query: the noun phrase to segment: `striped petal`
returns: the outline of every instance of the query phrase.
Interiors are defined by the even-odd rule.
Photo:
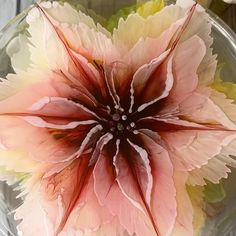
[[[170,156],[174,163],[175,167],[179,170],[191,171],[204,165],[208,163],[209,160],[220,153],[223,147],[227,146],[230,142],[236,138],[236,134],[225,131],[177,131],[173,132],[164,132],[160,134],[167,144],[169,149]],[[206,143],[207,141],[207,148],[204,148]]]
[[[161,235],[171,235],[176,219],[177,212],[176,209],[176,188],[174,184],[173,177],[173,167],[169,157],[168,153],[162,146],[157,143],[155,139],[151,138],[149,133],[143,130],[139,135],[145,147],[149,154],[151,170],[152,170],[153,182],[153,188],[151,198],[151,211],[158,227]]]

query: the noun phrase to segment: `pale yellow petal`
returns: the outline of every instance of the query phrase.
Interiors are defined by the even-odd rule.
[[[140,6],[137,10],[137,13],[142,16],[145,17],[149,16],[159,11],[163,8],[165,4],[163,0],[153,0],[149,1]]]
[[[23,71],[27,71],[27,70],[30,66],[31,63],[30,58],[29,45],[29,41],[26,35],[24,34],[20,34],[20,35],[11,40],[11,41],[7,47],[7,53],[11,59],[11,64],[15,72]]]
[[[4,150],[0,149],[0,166],[4,166],[5,169],[9,171],[22,172],[30,173],[34,171],[36,166],[36,162],[29,158],[26,157],[29,156],[29,153],[22,151],[21,150],[17,151]]]
[[[224,113],[225,111],[226,116],[232,121],[236,123],[236,105],[232,99],[227,99],[226,95],[223,93],[218,92],[214,90],[213,90],[211,95],[211,99],[215,104],[221,108]]]
[[[129,15],[126,20],[121,18],[118,25],[118,28],[114,30],[114,34],[113,36],[115,45],[119,48],[123,55],[133,48],[138,43],[142,40],[146,38],[157,38],[174,23],[184,17],[187,13],[189,9],[184,2],[188,3],[187,6],[190,7],[193,5],[193,1],[185,1],[181,0],[183,1],[179,1],[179,5],[171,5],[164,8],[160,11],[155,14],[150,16],[146,18],[141,17],[138,13],[132,14]],[[199,82],[199,86],[211,84],[214,78],[215,71],[217,62],[216,60],[216,56],[214,56],[210,47],[212,44],[213,40],[210,35],[211,31],[211,25],[209,22],[209,17],[207,13],[199,6],[198,6],[195,11],[192,18],[183,34],[182,34],[180,42],[182,42],[190,38],[195,35],[199,36],[204,42],[206,46],[207,50],[206,54],[203,60],[198,69]]]
[[[204,188],[200,186],[194,187],[188,186],[187,188],[192,204],[194,212],[193,222],[194,234],[192,235],[197,236],[201,235],[200,233],[205,223],[206,215],[204,211],[205,204],[204,201]]]
[[[45,72],[37,70],[28,69],[28,72],[22,71],[17,74],[8,74],[5,80],[0,78],[0,101],[12,96],[16,94],[21,91],[28,86],[38,82],[40,81],[42,82],[48,79],[48,72]]]
[[[70,50],[80,54],[90,60],[99,60],[103,61],[110,60],[115,61],[117,57],[113,58],[113,55],[117,55],[116,49],[114,47],[109,33],[100,24],[96,25],[92,18],[79,11],[79,13],[68,4],[61,5],[57,3],[51,3],[47,2],[40,5],[41,9],[35,8],[29,12],[27,19],[29,26],[28,32],[31,36],[29,39],[31,43],[29,47],[32,62],[34,67],[45,69],[49,68],[52,69],[66,69],[70,60],[71,54]]]
[[[236,141],[234,140],[227,145],[228,146],[223,147],[220,153],[216,156],[210,160],[209,160],[207,164],[202,166],[201,168],[193,170],[194,171],[189,172],[189,175],[188,184],[195,186],[198,185],[206,185],[206,180],[207,180],[213,183],[218,184],[222,178],[227,178],[229,173],[231,173],[231,167],[236,168],[236,160],[232,157],[236,155]]]

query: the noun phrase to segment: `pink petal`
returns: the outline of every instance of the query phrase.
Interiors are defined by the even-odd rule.
[[[63,27],[58,27],[58,23],[60,25],[44,8],[39,6],[39,7],[32,10],[32,17],[28,17],[29,19],[28,21],[30,26],[29,31],[31,35],[30,40],[32,44],[29,45],[30,48],[31,58],[33,62],[33,67],[38,68],[45,70],[49,70],[58,71],[62,72],[69,82],[84,92],[88,97],[92,97],[91,92],[97,90],[99,97],[104,95],[104,82],[101,78],[100,74],[97,70],[92,64],[88,62],[86,58],[74,52],[70,47],[69,43],[62,32],[61,33],[61,28],[66,28],[64,24]],[[90,30],[92,32],[94,31]]]
[[[181,28],[184,24],[186,22],[187,16],[183,16],[183,17],[173,22],[166,30],[162,32],[158,38],[149,37],[145,38],[141,38],[132,48],[127,54],[125,58],[125,59],[130,66],[135,71],[140,67],[145,64],[149,63],[154,59],[158,57],[173,46],[173,42],[174,42]]]
[[[211,90],[210,89],[205,92],[200,90],[196,92],[195,92],[181,103],[179,109],[181,114],[189,120],[197,123],[217,125],[225,127],[229,129],[234,130],[236,129],[236,125],[230,120],[220,107],[215,104],[209,97],[210,97]]]
[[[120,151],[119,146],[119,142],[117,142],[115,149],[108,146],[101,153],[97,162],[95,166],[94,172],[94,176],[95,192],[97,196],[100,203],[105,206],[110,210],[112,214],[118,216],[121,225],[131,234],[136,233],[136,235],[154,235],[152,230],[151,230],[146,226],[153,227],[150,225],[150,221],[142,208],[139,204],[143,204],[138,202],[140,197],[135,197],[132,193],[136,192],[136,188],[131,179],[131,183],[127,177],[126,179],[127,185],[123,187],[124,183],[120,174],[115,179],[112,163],[112,155],[113,157],[115,165],[120,166],[117,159]],[[118,170],[122,172],[126,170],[120,169]],[[126,189],[129,187],[130,190]]]
[[[105,99],[106,93],[106,89],[102,74],[102,70],[98,69],[98,70],[90,63],[87,61],[92,59],[90,58],[86,58],[80,54],[73,51],[70,47],[69,43],[66,38],[62,29],[58,26],[58,22],[53,19],[45,10],[39,6],[39,13],[42,18],[44,25],[44,40],[48,40],[44,47],[50,51],[55,50],[54,54],[51,52],[52,55],[57,55],[59,50],[64,55],[60,55],[56,60],[56,65],[51,66],[50,69],[57,70],[61,70],[71,82],[78,86],[82,86],[90,94],[96,95],[96,98],[102,101]],[[61,60],[62,57],[64,60],[64,64]],[[56,43],[60,46],[55,47]],[[86,29],[89,30],[89,27]],[[102,45],[103,43],[101,39]],[[103,35],[102,33],[99,34]]]
[[[153,187],[151,201],[151,210],[153,214],[154,218],[159,229],[161,235],[171,235],[172,230],[174,226],[177,213],[176,210],[176,205],[177,207],[175,196],[176,198],[176,193],[175,186],[173,180],[173,167],[169,157],[168,152],[151,138],[147,132],[143,131],[139,135],[147,150],[149,154],[151,169],[152,169],[153,183]]]
[[[147,117],[139,120],[136,124],[137,128],[140,129],[149,129],[156,132],[170,132],[182,130],[214,130],[214,128],[209,127],[196,123],[185,120],[181,120],[180,118],[176,117],[167,117],[169,118],[161,117]]]
[[[135,105],[137,110],[140,112],[147,107],[160,100],[168,96],[171,89],[173,85],[172,62],[172,57],[167,61],[170,51],[165,51],[162,55],[155,59],[149,64],[143,66],[134,74],[132,83],[131,84],[131,106],[129,112],[131,113],[133,109],[133,105]],[[138,98],[138,101],[135,101],[135,98]]]
[[[174,181],[176,189],[177,212],[177,214],[176,221],[174,229],[172,233],[174,235],[178,235],[185,236],[194,235],[193,222],[193,217],[194,213],[192,203],[189,197],[186,187],[186,183],[188,176],[187,172],[181,172],[175,171],[174,174]]]
[[[28,107],[29,107],[40,99],[46,96],[50,96],[55,97],[59,95],[58,93],[61,91],[63,92],[62,97],[69,97],[72,93],[73,95],[73,90],[69,89],[69,86],[65,84],[58,81],[57,87],[54,87],[52,82],[47,78],[50,77],[46,74],[42,74],[44,75],[40,75],[44,78],[40,82],[36,82],[20,90],[20,91],[13,95],[1,101],[0,102],[0,108],[1,114],[8,113],[22,113],[26,112]],[[60,90],[57,89],[59,88]],[[14,102],[17,101],[19,102]]]
[[[138,236],[148,235],[152,236],[156,236],[156,234],[150,221],[146,214],[145,214],[136,207],[135,207],[133,203],[125,197],[117,183],[118,182],[115,182],[109,192],[106,199],[106,205],[112,214],[118,218],[119,222],[121,225],[128,233],[130,235],[136,234]],[[132,186],[134,185],[129,185]]]
[[[87,169],[89,159],[84,155],[81,159],[75,162],[59,173],[42,180],[40,189],[35,197],[32,192],[28,193],[27,199],[19,209],[17,209],[17,219],[24,218],[19,227],[29,236],[28,232],[33,233],[33,235],[42,235],[39,233],[43,231],[45,236],[47,232],[53,236],[56,232],[60,235],[73,229],[78,232],[87,231],[87,232],[96,231],[102,226],[112,221],[113,216],[109,213],[107,209],[101,207],[98,203],[93,191],[93,179],[90,172]],[[29,204],[37,204],[43,211],[45,220],[42,225],[40,223],[40,231],[36,232],[38,223],[36,220],[38,215],[42,216],[39,208],[33,207],[31,213],[27,212],[29,208]],[[29,230],[29,221],[32,223]],[[46,223],[50,225],[50,229],[46,224]]]
[[[67,222],[71,214],[78,204],[79,206],[88,199],[92,192],[90,183],[91,181],[91,172],[88,166],[88,162],[91,154],[85,154],[79,159],[63,170],[59,173],[43,179],[41,189],[42,193],[45,203],[44,207],[55,226],[54,230],[59,232],[63,229]],[[57,209],[55,200],[57,201],[59,196],[61,199],[61,204],[62,211],[60,216],[56,215],[53,209]],[[74,179],[73,183],[71,183],[71,179]]]
[[[60,97],[44,97],[40,99],[35,103],[33,104],[26,110],[30,113],[31,111],[33,114],[41,116],[56,117],[66,118],[79,120],[79,121],[91,119],[92,117],[96,117],[96,115],[91,111],[84,106],[79,103],[74,102],[68,99]]]
[[[101,153],[105,145],[106,145],[113,139],[113,135],[110,133],[105,133],[105,134],[101,136],[97,142],[90,160],[89,165],[93,165],[95,162],[97,166],[97,160],[99,163],[99,160],[98,160]]]
[[[128,142],[132,148],[131,156],[132,156],[134,160],[133,163],[134,167],[133,167],[135,172],[136,172],[137,179],[141,189],[144,196],[144,198],[148,206],[150,207],[153,184],[153,179],[148,154],[146,150],[134,143],[128,139],[127,140]]]
[[[96,143],[99,138],[100,134],[101,136],[102,127],[100,124],[96,124],[98,125],[92,127],[86,134],[87,135],[82,136],[82,138],[80,144],[77,146],[79,147],[76,152],[71,155],[70,155],[62,160],[57,160],[54,162],[61,162],[59,161],[66,162],[71,161],[77,159],[75,158],[79,158],[83,153],[87,151],[88,148],[88,151],[90,147]],[[76,139],[79,139],[79,134],[76,134]]]
[[[133,204],[133,207],[135,207],[144,213],[144,208],[142,199],[138,188],[138,184],[135,179],[132,168],[129,163],[126,157],[120,151],[120,150],[124,150],[120,147],[120,143],[118,147],[120,149],[119,150],[118,154],[114,156],[114,164],[116,172],[116,178],[119,188],[120,186],[121,191],[126,198]],[[132,186],[132,188],[129,187]]]
[[[87,134],[91,128],[91,125],[78,127],[76,129],[69,132],[65,131],[52,131],[51,133],[46,129],[33,126],[27,122],[19,118],[5,116],[0,118],[0,138],[4,143],[7,149],[14,151],[22,151],[27,153],[25,158],[29,158],[31,161],[35,161],[47,163],[56,163],[64,160],[75,154],[78,150],[78,145],[82,143]],[[56,136],[60,134],[61,138],[57,139]],[[74,134],[77,137],[74,141]]]
[[[51,20],[62,32],[64,37],[68,43],[69,47],[74,51],[85,56],[88,56],[88,60],[93,59],[101,61],[106,61],[109,65],[109,60],[113,61],[117,60],[114,57],[118,54],[114,46],[111,38],[111,34],[104,28],[99,24],[93,20],[93,18],[85,14],[81,11],[76,11],[70,4],[66,3],[61,5],[54,3],[50,5],[52,6],[43,7],[43,4],[40,4],[44,11]],[[35,22],[29,22],[33,24],[37,22]],[[42,19],[36,19],[39,21]]]
[[[49,119],[42,119],[41,117],[35,116],[25,116],[21,117],[18,117],[26,121],[32,125],[37,127],[44,128],[48,128],[60,130],[60,129],[64,130],[69,129],[73,129],[79,126],[84,125],[89,125],[97,123],[95,120],[79,121],[74,121],[70,122],[65,119],[63,120],[53,118]]]
[[[210,159],[216,155],[220,153],[223,147],[228,145],[230,142],[236,138],[236,135],[233,131],[233,133],[225,131],[176,131],[172,132],[164,132],[160,134],[163,139],[167,144],[169,149],[169,153],[172,160],[176,169],[181,170],[190,171],[194,169],[199,168],[203,165],[207,164]],[[207,148],[205,147],[207,142]]]
[[[84,232],[90,235],[94,234],[95,236],[99,231],[104,234],[107,230],[105,226],[111,224],[111,223],[115,217],[109,212],[107,208],[103,207],[100,206],[96,197],[94,193],[86,202],[83,207],[75,208],[74,207],[73,211],[70,216],[65,227],[62,232],[65,232],[64,236],[65,234],[66,236],[67,229],[73,229],[76,233],[80,232]],[[117,227],[114,224],[113,227]],[[117,229],[120,226],[118,225]]]
[[[172,102],[181,102],[195,90],[198,84],[198,78],[197,71],[200,64],[206,52],[206,49],[203,40],[198,37],[199,36],[195,36],[179,45],[176,51],[174,58],[173,67],[174,81],[174,85],[168,97]]]
[[[112,155],[116,156],[115,155],[118,153],[112,153],[112,146],[105,146],[105,140],[108,136],[104,137],[103,135],[102,143],[103,142],[101,146],[96,148],[94,152],[98,154],[98,158],[93,171],[94,183],[94,191],[97,197],[100,204],[104,205],[111,188],[115,181],[114,168],[112,164]]]

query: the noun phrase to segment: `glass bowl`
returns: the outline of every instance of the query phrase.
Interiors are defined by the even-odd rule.
[[[217,16],[213,13],[209,11],[210,21],[212,25],[212,35],[214,39],[213,50],[218,56],[218,60],[219,64],[225,64],[221,72],[222,73],[221,78],[227,81],[231,81],[236,82],[236,34]],[[236,224],[233,219],[236,219],[236,191],[233,187],[236,180],[236,170],[232,170],[230,177],[226,180],[222,180],[225,186],[226,198],[222,204],[225,206],[221,212],[214,218],[208,217],[206,224],[202,231],[202,236],[219,236],[236,235]],[[6,52],[6,48],[10,41],[19,34],[25,31],[27,25],[25,21],[28,12],[33,6],[30,7],[17,16],[6,25],[0,32],[0,77],[3,78],[9,73],[14,73],[10,60]],[[16,185],[10,187],[4,182],[0,182],[0,209],[2,206],[5,211],[0,212],[0,222],[5,222],[5,226],[10,227],[14,235],[17,235],[16,225],[17,224],[12,216],[7,213],[13,210],[21,203],[21,199],[16,199],[18,192],[13,190],[18,186]],[[82,0],[70,0],[69,2],[75,5],[81,4],[90,15],[95,13],[103,17],[109,17],[122,7],[131,5],[136,3],[136,1],[130,0],[92,0],[88,1]],[[167,1],[168,5],[174,1]]]

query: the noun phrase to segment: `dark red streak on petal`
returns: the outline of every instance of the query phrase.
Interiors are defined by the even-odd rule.
[[[156,222],[155,221],[150,208],[147,203],[145,199],[145,197],[140,185],[139,179],[135,170],[133,161],[132,156],[131,157],[127,152],[125,156],[127,157],[126,160],[127,162],[133,177],[137,185],[138,190],[143,203],[150,219],[153,227],[157,236],[161,236],[161,235]],[[123,147],[122,150],[129,150],[129,147]]]
[[[78,174],[75,187],[69,203],[67,208],[62,219],[58,228],[54,235],[54,236],[58,236],[63,229],[66,224],[68,219],[76,204],[80,198],[82,191],[83,191],[87,181],[88,181],[92,173],[93,167],[88,165],[89,161],[89,155],[85,155],[87,156],[82,156],[77,160],[78,164]]]
[[[194,130],[205,131],[219,131],[236,132],[236,130],[226,128],[219,124],[200,124],[198,125],[202,125],[202,127],[186,126],[184,126],[180,124],[173,124],[166,122],[158,121],[154,119],[153,120],[149,119],[142,119],[141,121],[137,122],[137,129],[141,129],[146,128],[151,130],[155,132],[166,132],[185,131],[190,131]],[[196,123],[194,124],[198,124],[199,123]]]
[[[167,56],[153,72],[149,77],[143,89],[142,88],[142,93],[135,98],[136,99],[138,100],[138,104],[139,102],[140,104],[143,99],[143,96],[151,89],[152,91],[153,85],[154,87],[158,80],[158,73],[163,70],[163,67],[173,54],[175,50],[179,43],[182,36],[189,24],[195,11],[197,4],[196,2],[191,8],[187,14],[187,18],[186,20],[180,29],[173,38],[170,43],[168,48],[170,48],[170,50]],[[139,113],[139,116],[145,116],[147,110],[153,109],[151,108],[153,107],[157,107],[160,102],[159,100],[151,104],[145,108],[145,109],[140,112],[136,112],[132,114],[135,115],[135,113]],[[131,79],[129,86],[131,86]]]
[[[85,88],[93,91],[93,94],[99,95],[97,98],[98,99],[102,101],[106,96],[107,93],[106,88],[104,81],[105,80],[100,81],[102,84],[100,87],[96,81],[98,81],[97,78],[91,78],[86,72],[83,67],[76,58],[71,51],[69,46],[63,34],[58,27],[54,25],[52,21],[49,17],[48,15],[43,8],[42,8],[37,4],[36,3],[37,6],[51,25],[55,31],[55,32],[60,40],[64,46],[64,47],[72,61],[75,66],[78,70],[82,76],[81,79],[83,80],[78,82],[82,82]],[[75,84],[79,83],[77,82],[79,81],[74,81]],[[101,96],[100,98],[100,96],[98,93],[102,93]],[[101,73],[101,71],[98,72]]]

